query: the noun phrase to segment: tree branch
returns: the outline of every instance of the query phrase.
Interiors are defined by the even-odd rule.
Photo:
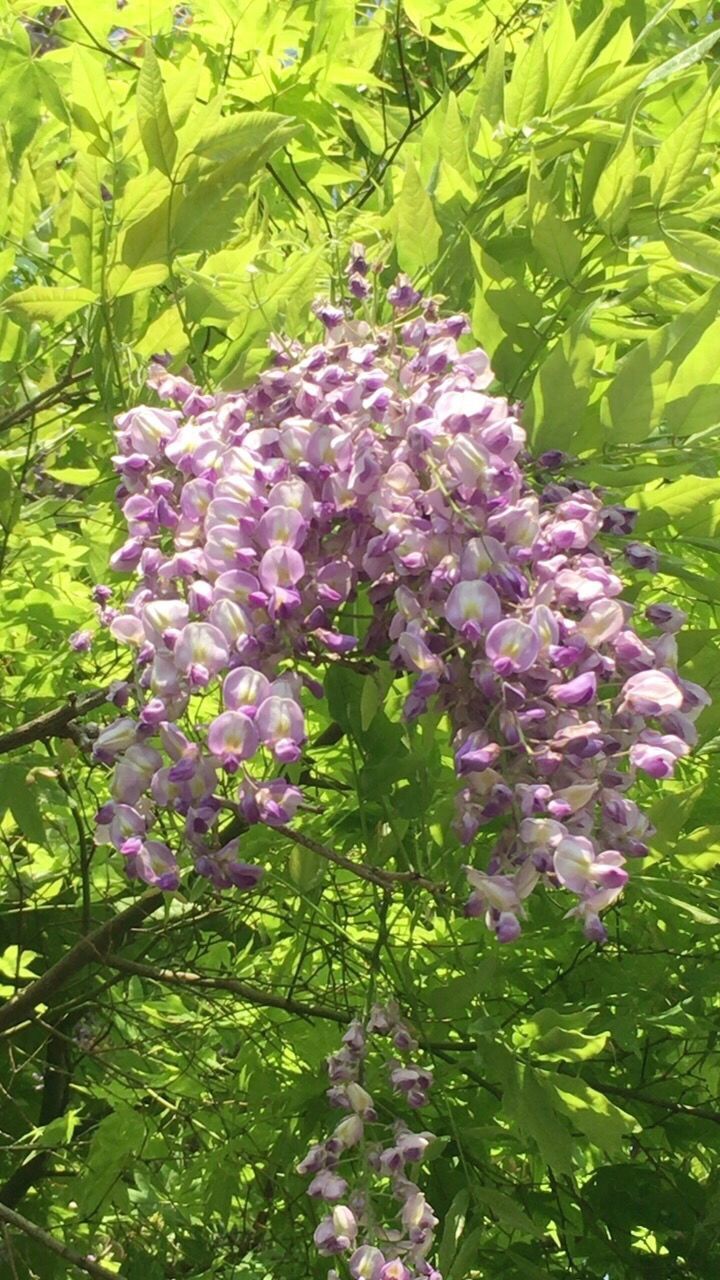
[[[73,1250],[32,1222],[19,1214],[5,1204],[0,1203],[0,1220],[23,1233],[76,1268],[99,1280],[125,1280],[119,1272],[111,1271]]]
[[[62,1032],[67,1019],[61,1019],[60,1024],[51,1028],[47,1041],[42,1093],[38,1118],[38,1126],[45,1126],[65,1113],[68,1101],[70,1078],[69,1045]],[[52,1154],[51,1150],[40,1150],[15,1169],[0,1188],[0,1201],[14,1210],[30,1188],[44,1176]]]
[[[414,871],[400,872],[387,871],[369,866],[352,860],[298,831],[279,823],[271,829],[278,832],[298,845],[348,871],[357,877],[387,889],[399,884],[408,884],[423,888],[435,895],[443,893],[445,886],[434,883]]]
[[[0,418],[0,432],[7,430],[25,421],[36,413],[50,407],[62,399],[62,392],[68,387],[80,381],[92,373],[90,368],[77,373],[70,371],[59,381],[23,404]]]
[[[189,972],[160,969],[110,953],[106,958],[106,964],[119,971],[164,984],[193,988],[202,991],[224,990],[237,995],[249,1003],[262,1007],[278,1008],[305,1017],[326,1019],[345,1026],[351,1015],[324,1005],[308,1004],[260,990],[233,978],[212,977]]]
[[[707,1120],[720,1126],[720,1112],[690,1104],[678,1103],[652,1098],[640,1090],[587,1079],[586,1083],[599,1092],[618,1097],[637,1101],[642,1104],[662,1110],[669,1114],[685,1115],[695,1118]]]
[[[75,694],[69,694],[66,704],[44,713],[32,720],[0,735],[0,755],[37,741],[42,741],[54,736],[63,737],[68,735],[66,731],[72,722],[109,701],[109,696],[112,685],[79,697]]]
[[[697,1119],[703,1119],[716,1124],[720,1124],[720,1112],[684,1103],[666,1101],[650,1097],[643,1091],[581,1076],[572,1078],[578,1078],[600,1094],[612,1096],[627,1100],[633,1100],[645,1105],[661,1110],[669,1114],[685,1115]],[[478,1045],[473,1042],[456,1041],[440,1042],[425,1041],[424,1046],[447,1062],[452,1064],[468,1078],[481,1085],[500,1098],[501,1090],[480,1076],[461,1062],[448,1056],[447,1050],[455,1052],[478,1052]],[[553,1069],[542,1063],[530,1061],[530,1065],[539,1070],[548,1071]]]
[[[54,965],[40,977],[6,1002],[0,1009],[0,1032],[7,1031],[28,1019],[38,1005],[49,1003],[53,995],[82,969],[105,958],[126,936],[132,929],[142,924],[146,918],[158,910],[167,897],[163,892],[154,892],[140,899],[83,938]]]

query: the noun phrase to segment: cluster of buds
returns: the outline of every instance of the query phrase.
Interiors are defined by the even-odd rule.
[[[617,899],[627,879],[626,860],[646,855],[651,826],[630,792],[639,776],[666,779],[698,740],[695,719],[709,699],[702,689],[678,675],[676,632],[685,618],[669,603],[654,604],[639,620],[622,594],[619,539],[632,533],[633,514],[573,479],[558,479],[566,460],[555,451],[531,461],[515,406],[488,391],[494,378],[485,352],[470,346],[465,316],[438,317],[437,308],[401,276],[387,293],[391,322],[381,329],[328,304],[315,306],[325,337],[312,346],[274,342],[274,363],[245,391],[211,396],[157,365],[150,384],[173,408],[136,407],[117,419],[119,498],[129,537],[112,557],[112,567],[137,579],[121,610],[105,603],[101,616],[114,638],[134,650],[134,710],[101,732],[94,758],[114,766],[110,802],[101,809],[98,835],[123,854],[130,875],[170,889],[179,882],[179,851],[218,887],[254,885],[263,871],[238,861],[236,843],[217,851],[219,818],[229,807],[249,822],[288,823],[304,799],[285,771],[305,750],[307,700],[323,696],[322,673],[333,662],[385,657],[412,682],[403,713],[409,721],[433,710],[451,727],[458,780],[455,829],[461,844],[493,846],[484,870],[468,864],[469,914],[481,914],[501,942],[518,937],[527,897],[538,884],[568,891],[588,937],[600,941],[606,933],[599,914]],[[369,269],[361,246],[354,245],[348,270],[351,292],[360,299]],[[373,614],[368,630],[359,631],[348,609],[361,591]],[[632,542],[629,561],[651,567],[654,557]]]
[[[328,1057],[329,1103],[347,1112],[326,1141],[312,1146],[297,1171],[312,1178],[307,1194],[325,1203],[327,1211],[314,1232],[314,1241],[321,1256],[344,1258],[352,1280],[443,1280],[428,1260],[437,1219],[415,1180],[416,1170],[434,1136],[427,1132],[414,1133],[402,1120],[381,1123],[373,1098],[362,1081],[367,1082],[369,1050],[378,1039],[390,1039],[394,1051],[407,1056],[402,1061],[393,1055],[383,1065],[391,1090],[415,1111],[426,1104],[433,1073],[407,1058],[417,1050],[417,1043],[394,1002],[374,1006],[366,1022],[353,1021],[344,1036],[341,1049]],[[330,1270],[327,1280],[341,1280],[337,1270]]]

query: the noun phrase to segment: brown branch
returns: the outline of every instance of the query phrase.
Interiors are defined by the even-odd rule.
[[[666,1101],[650,1097],[643,1091],[581,1076],[577,1077],[563,1072],[571,1079],[578,1079],[599,1093],[633,1101],[662,1110],[668,1114],[686,1115],[692,1118],[703,1119],[716,1124],[720,1124],[720,1112],[684,1103]],[[462,1074],[495,1094],[498,1099],[501,1095],[501,1090],[458,1061],[449,1057],[447,1051],[460,1052],[478,1052],[478,1044],[474,1042],[456,1041],[440,1042],[424,1041],[425,1047],[456,1067]],[[553,1069],[538,1061],[533,1061],[529,1064],[535,1069],[548,1072]]]
[[[0,1203],[0,1220],[23,1233],[76,1268],[99,1280],[124,1280],[122,1274],[108,1269],[73,1250],[32,1222],[19,1214],[5,1204]]]
[[[720,1125],[720,1112],[688,1104],[668,1102],[650,1097],[642,1091],[589,1079],[585,1081],[591,1087],[601,1093],[636,1101],[642,1104],[662,1110],[669,1114],[686,1115],[693,1118],[704,1119]]]
[[[0,735],[0,755],[37,741],[42,741],[54,736],[62,737],[67,736],[68,727],[72,722],[109,701],[110,686],[79,697],[73,693],[69,695],[66,704],[44,713],[32,720]]]
[[[154,892],[140,899],[83,938],[54,965],[36,980],[6,1002],[0,1009],[0,1032],[8,1031],[29,1018],[39,1004],[49,1005],[52,996],[80,971],[91,964],[101,961],[121,942],[132,929],[140,925],[166,901],[166,893]]]
[[[350,1015],[325,1005],[307,1004],[255,988],[237,979],[207,976],[194,973],[159,969],[113,954],[106,956],[106,963],[119,971],[164,984],[192,988],[202,991],[224,990],[237,995],[249,1003],[262,1007],[276,1008],[305,1017],[325,1019],[344,1025],[349,1021]]]
[[[274,825],[272,830],[278,832],[298,845],[348,871],[359,878],[387,889],[399,884],[408,884],[423,888],[436,896],[444,891],[444,886],[434,883],[414,871],[400,872],[387,871],[354,861],[311,838],[282,824]]]
[[[11,411],[0,419],[0,432],[7,430],[25,421],[36,413],[50,407],[61,400],[63,391],[68,387],[77,383],[93,372],[90,368],[79,372],[69,372],[53,386],[43,391],[17,408]]]
[[[68,1104],[70,1080],[69,1040],[63,1033],[63,1027],[70,1020],[65,1018],[50,1027],[47,1043],[42,1092],[37,1123],[39,1127],[45,1126],[64,1114]],[[31,1187],[45,1175],[52,1153],[46,1149],[37,1152],[14,1170],[0,1188],[0,1202],[15,1210]]]

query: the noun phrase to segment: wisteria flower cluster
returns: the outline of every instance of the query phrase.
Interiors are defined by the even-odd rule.
[[[304,753],[307,700],[323,696],[322,672],[331,663],[385,656],[412,680],[404,714],[409,720],[437,710],[451,727],[457,781],[455,830],[469,848],[485,826],[496,839],[489,866],[467,865],[470,915],[482,915],[502,943],[518,937],[528,896],[539,883],[569,891],[588,938],[604,939],[600,913],[617,899],[628,877],[625,860],[646,855],[650,823],[629,793],[638,774],[666,779],[698,740],[694,720],[709,699],[702,689],[678,675],[676,634],[685,616],[668,603],[652,605],[638,629],[618,568],[617,538],[632,533],[634,512],[604,504],[601,494],[561,475],[566,459],[554,451],[531,461],[516,407],[488,390],[494,378],[485,352],[469,345],[466,317],[446,316],[401,276],[387,293],[392,320],[382,329],[327,303],[315,306],[325,337],[311,346],[273,341],[273,364],[244,392],[210,395],[158,364],[149,381],[168,408],[140,406],[117,418],[118,495],[129,536],[112,557],[112,568],[137,580],[121,609],[111,606],[109,587],[95,588],[103,623],[134,652],[134,679],[117,697],[137,706],[100,732],[95,758],[114,767],[110,802],[100,810],[98,836],[122,853],[129,875],[170,890],[179,884],[181,848],[217,887],[252,888],[263,872],[239,860],[237,841],[218,849],[217,826],[229,805],[248,822],[286,824],[303,804],[302,790],[287,781],[287,768]],[[362,246],[355,245],[349,269],[349,289],[362,307],[369,271]],[[346,607],[362,593],[373,615],[367,632],[348,626]],[[656,565],[653,549],[630,541],[625,563],[645,569]]]
[[[353,1021],[343,1037],[341,1049],[328,1057],[329,1103],[348,1112],[325,1141],[312,1146],[298,1168],[299,1173],[313,1176],[307,1194],[325,1203],[327,1211],[314,1232],[314,1242],[321,1256],[344,1258],[352,1280],[443,1280],[428,1260],[438,1219],[415,1181],[416,1171],[435,1135],[428,1132],[414,1133],[403,1120],[381,1121],[367,1087],[368,1056],[374,1040],[390,1039],[393,1050],[404,1056],[399,1060],[392,1051],[383,1064],[393,1093],[415,1111],[425,1105],[433,1073],[411,1060],[418,1046],[394,1001],[384,1006],[374,1005],[366,1022]],[[339,1280],[338,1271],[330,1270],[327,1280]]]

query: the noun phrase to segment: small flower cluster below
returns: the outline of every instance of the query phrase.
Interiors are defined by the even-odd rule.
[[[344,1036],[341,1049],[328,1058],[329,1103],[348,1112],[325,1141],[313,1146],[298,1167],[299,1173],[313,1176],[307,1194],[326,1203],[327,1211],[314,1232],[314,1242],[321,1256],[344,1258],[352,1280],[443,1280],[428,1260],[438,1219],[415,1181],[416,1171],[435,1136],[427,1132],[414,1133],[401,1118],[381,1122],[372,1096],[361,1081],[367,1079],[370,1049],[378,1040],[389,1039],[395,1051],[404,1055],[404,1061],[391,1054],[383,1064],[393,1094],[415,1110],[425,1106],[433,1072],[415,1064],[411,1057],[418,1046],[394,1001],[385,1006],[375,1005],[365,1023],[353,1021]],[[330,1270],[327,1280],[341,1280],[337,1270]]]

